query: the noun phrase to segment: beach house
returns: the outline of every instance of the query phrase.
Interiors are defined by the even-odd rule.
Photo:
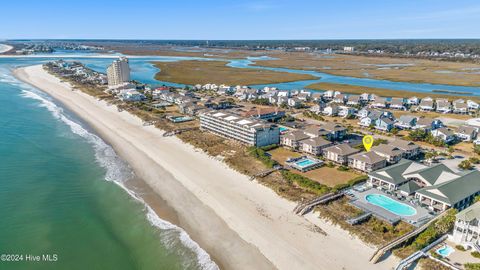
[[[397,121],[395,124],[396,127],[402,129],[411,129],[415,127],[417,123],[417,119],[415,116],[409,115],[401,115],[397,120]]]
[[[391,99],[390,106],[391,109],[402,110],[406,110],[405,101],[405,99],[403,98],[395,97]]]
[[[455,131],[455,135],[460,139],[464,141],[472,141],[476,139],[477,137],[478,132],[478,128],[471,126],[466,125],[462,125],[458,127],[459,128]]]
[[[453,142],[456,138],[455,133],[452,129],[445,127],[440,127],[442,128],[435,129],[431,131],[432,136],[441,140],[448,144]]]
[[[338,105],[333,103],[330,103],[323,109],[322,114],[323,114],[327,116],[337,116],[339,111],[339,107]]]
[[[359,95],[349,95],[347,101],[347,105],[352,106],[358,106],[362,104],[362,100]]]
[[[436,111],[442,113],[448,113],[452,112],[452,106],[450,102],[446,99],[437,99],[436,102]]]
[[[418,108],[421,111],[433,111],[434,109],[434,102],[432,98],[428,97],[424,98],[420,101]]]
[[[376,97],[375,102],[374,100],[371,104],[371,107],[376,108],[386,108],[388,103],[386,98],[384,97]]]
[[[456,214],[454,227],[452,235],[451,240],[457,244],[462,246],[467,249],[471,248],[471,249],[476,251],[480,251],[480,201],[474,204]]]
[[[423,129],[427,131],[429,131],[437,129],[444,126],[442,121],[438,119],[434,119],[426,117],[421,117],[417,119],[417,123],[414,129]]]

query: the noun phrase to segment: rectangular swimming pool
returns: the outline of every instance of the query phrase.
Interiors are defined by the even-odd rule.
[[[380,194],[368,194],[370,195],[366,195],[365,200],[369,203],[380,207],[390,212],[399,216],[412,216],[416,214],[417,213],[416,209],[406,204],[397,201],[384,195]]]

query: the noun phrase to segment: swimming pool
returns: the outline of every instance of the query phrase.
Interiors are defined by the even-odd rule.
[[[288,128],[284,127],[279,127],[279,131],[281,132],[285,132],[289,130]]]
[[[365,197],[365,198],[368,202],[374,205],[381,207],[390,212],[400,216],[412,216],[416,214],[417,212],[414,208],[406,204],[402,203],[383,195],[379,194],[370,194]]]
[[[306,167],[316,163],[315,161],[308,159],[304,159],[302,160],[301,160],[295,163],[297,166],[302,167]]]
[[[449,256],[453,251],[454,253],[454,249],[451,247],[447,245],[444,246],[436,250],[437,254],[441,255],[441,256],[445,257]]]

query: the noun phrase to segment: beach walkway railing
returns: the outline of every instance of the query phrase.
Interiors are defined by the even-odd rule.
[[[428,226],[441,217],[446,214],[446,210],[440,214],[426,223],[412,231],[390,242],[376,250],[375,252],[370,259],[371,263],[377,263],[382,256],[387,252],[403,243],[411,238],[416,236],[422,232],[427,229]]]
[[[409,266],[413,263],[419,259],[423,257],[426,257],[429,250],[445,240],[448,236],[446,234],[441,237],[430,244],[426,247],[412,254],[406,258],[401,261],[400,262],[395,269],[396,270],[401,270],[408,269]]]
[[[345,221],[351,225],[355,225],[360,223],[366,220],[371,216],[372,216],[372,212],[368,212],[370,211],[364,213],[359,216],[348,219],[349,220]]]
[[[258,177],[262,178],[276,171],[284,169],[283,168],[283,166],[279,165],[277,165],[273,167],[273,168],[262,171],[250,177],[250,180],[253,180]]]
[[[163,133],[163,137],[173,136],[181,133],[187,131],[196,130],[199,128],[197,127],[192,127],[190,128],[183,128],[170,131]]]
[[[343,192],[336,192],[334,193],[328,193],[305,202],[303,202],[299,204],[295,207],[293,211],[295,214],[304,215],[309,212],[316,206],[322,204],[324,204],[328,202],[341,197],[344,195]]]

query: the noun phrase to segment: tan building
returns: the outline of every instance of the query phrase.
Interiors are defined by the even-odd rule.
[[[327,159],[340,164],[344,165],[348,164],[348,157],[359,152],[360,152],[360,150],[353,148],[349,145],[345,143],[346,144],[340,144],[329,147],[323,149],[323,156]]]
[[[377,170],[383,168],[387,165],[387,159],[384,157],[379,155],[372,151],[368,152],[364,152],[352,155],[348,158],[348,164],[351,168],[365,172],[369,172]]]
[[[108,85],[111,86],[122,85],[120,84],[126,83],[130,81],[130,71],[129,62],[127,58],[126,57],[122,57],[117,60],[113,61],[113,62],[107,69],[107,73]]]

